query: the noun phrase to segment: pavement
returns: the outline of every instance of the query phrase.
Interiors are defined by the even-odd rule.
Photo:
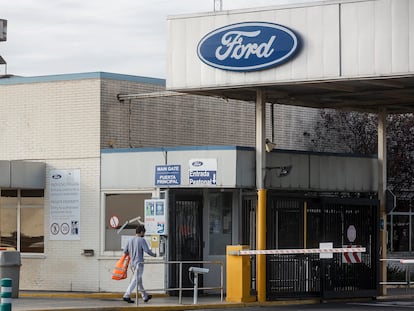
[[[19,291],[19,298],[12,298],[12,311],[48,311],[52,310],[79,311],[94,311],[101,310],[105,311],[134,310],[171,311],[180,310],[188,310],[225,309],[229,308],[240,309],[247,306],[259,306],[257,302],[236,303],[226,302],[225,300],[221,301],[220,296],[212,295],[198,297],[197,304],[193,304],[193,297],[182,297],[182,303],[180,304],[177,297],[160,294],[154,294],[152,299],[148,303],[144,303],[140,298],[137,307],[136,302],[132,303],[127,303],[122,300],[122,293],[87,293],[81,292],[77,293],[71,292],[43,292]],[[319,303],[320,299],[307,299],[309,300],[281,301],[265,303],[267,305]]]
[[[255,302],[235,303],[221,301],[220,296],[212,295],[198,297],[197,304],[193,304],[193,297],[183,297],[181,305],[178,300],[178,297],[161,294],[154,294],[152,299],[146,304],[140,298],[137,305],[136,303],[127,303],[122,300],[122,293],[97,293],[75,292],[53,292],[19,291],[19,298],[12,298],[12,311],[48,311],[52,310],[77,311],[95,311],[100,310],[104,311],[141,310],[163,311],[188,310],[225,309],[239,309],[249,306],[271,306],[301,304],[315,304],[320,303],[320,298],[310,299],[281,300],[262,303]],[[377,299],[387,299],[414,298],[414,289],[410,288],[409,290],[405,289],[393,290],[388,291],[388,295],[383,297],[377,297]]]

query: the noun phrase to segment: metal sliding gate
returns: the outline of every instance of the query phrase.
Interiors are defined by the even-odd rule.
[[[284,297],[314,297],[329,298],[352,297],[373,297],[378,295],[378,220],[377,215],[378,201],[373,199],[327,198],[310,198],[286,197],[269,194],[267,208],[267,249],[319,248],[319,242],[332,242],[334,248],[351,247],[361,246],[366,248],[366,253],[359,253],[333,254],[333,259],[319,259],[319,254],[279,255],[266,255],[267,293],[267,299],[272,300]]]
[[[195,265],[190,262],[203,260],[203,242],[202,235],[203,227],[202,216],[203,198],[201,194],[196,192],[184,193],[186,192],[171,191],[170,196],[170,225],[171,230],[170,239],[169,258],[173,261],[182,261],[187,262],[182,265],[182,270],[187,275],[189,267]],[[193,285],[188,277],[184,278],[180,276],[180,269],[179,265],[173,265],[169,271],[169,287],[176,288],[180,287],[179,281],[182,280],[182,287],[192,287]],[[199,286],[203,287],[203,279],[200,275],[199,282]],[[185,292],[184,295],[190,295],[190,292]],[[178,292],[172,292],[172,294],[178,294]]]

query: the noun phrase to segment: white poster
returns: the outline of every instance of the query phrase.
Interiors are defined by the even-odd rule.
[[[145,222],[146,234],[168,235],[167,228],[166,217],[167,213],[166,200],[162,199],[149,199],[145,201]]]
[[[69,170],[50,170],[50,177],[50,240],[80,240],[80,169],[71,169]]]

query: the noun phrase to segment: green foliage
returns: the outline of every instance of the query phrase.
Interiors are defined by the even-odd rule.
[[[320,114],[320,119],[317,123],[314,130],[314,136],[311,141],[313,151],[320,151],[343,152],[361,154],[377,154],[378,137],[377,132],[377,115],[373,114],[354,112],[348,112],[332,110],[322,110]],[[388,115],[387,120],[387,168],[388,184],[389,188],[395,192],[414,189],[414,114],[400,114],[398,115]]]
[[[387,269],[387,281],[392,282],[405,282],[406,280],[406,274],[404,269],[403,271],[400,267],[392,266],[388,266]]]

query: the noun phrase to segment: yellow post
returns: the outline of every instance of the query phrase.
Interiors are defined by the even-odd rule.
[[[266,250],[266,189],[259,189],[258,192],[257,220],[257,250]],[[257,255],[256,271],[257,279],[257,294],[258,302],[266,302],[266,255]]]
[[[255,297],[250,295],[251,285],[250,287],[251,277],[251,273],[250,256],[231,255],[231,254],[240,250],[249,249],[249,246],[243,245],[227,245],[226,252],[226,298],[226,302],[251,302],[255,301]]]

